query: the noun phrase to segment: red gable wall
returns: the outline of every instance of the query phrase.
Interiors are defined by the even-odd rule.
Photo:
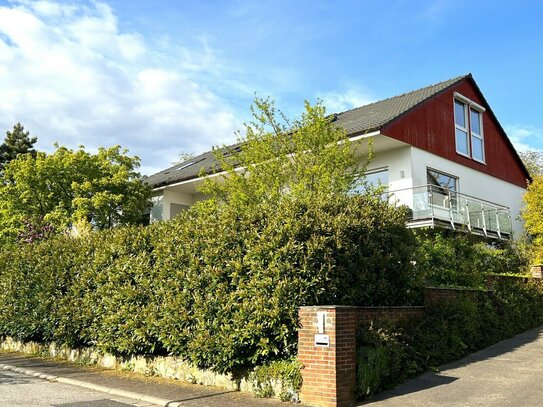
[[[478,91],[471,79],[465,79],[445,91],[431,98],[414,109],[401,116],[381,129],[382,134],[405,142],[419,148],[474,169],[525,188],[527,184],[527,174],[516,156],[512,146],[510,146],[505,136],[486,103],[480,96]],[[456,153],[454,111],[453,103],[454,91],[459,93],[487,109],[483,114],[484,145],[486,165],[477,162]]]

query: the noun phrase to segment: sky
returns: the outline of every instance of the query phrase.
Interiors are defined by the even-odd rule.
[[[322,99],[329,113],[342,111],[471,72],[498,119],[519,151],[543,149],[543,1],[386,0],[287,1],[113,0],[106,1],[0,0],[0,130],[3,134],[19,121],[38,139],[37,149],[52,152],[54,143],[74,148],[83,145],[90,150],[119,144],[141,159],[141,172],[148,175],[170,166],[183,153],[200,153],[236,141],[236,133],[250,117],[250,106],[255,96],[270,97],[289,118],[301,114],[305,99],[313,103]]]

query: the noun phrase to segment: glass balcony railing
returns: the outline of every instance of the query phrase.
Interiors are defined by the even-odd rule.
[[[433,224],[437,221],[442,223],[446,222],[453,228],[459,228],[464,227],[474,233],[483,234],[487,236],[495,236],[501,238],[510,238],[512,231],[512,225],[509,207],[504,206],[463,194],[441,187],[433,185],[424,185],[408,189],[389,191],[391,199],[395,199],[401,204],[407,204],[412,210],[409,222],[423,225],[427,221]]]

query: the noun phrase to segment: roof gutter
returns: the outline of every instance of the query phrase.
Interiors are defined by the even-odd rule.
[[[174,183],[165,185],[158,187],[152,189],[152,191],[160,191],[170,187],[173,187],[187,184],[191,183],[208,178],[211,178],[227,174],[227,171],[222,171],[215,173],[206,175],[203,177],[200,176],[195,178],[192,178]],[[234,171],[241,171],[245,168],[243,167],[238,167],[240,168],[235,168]]]

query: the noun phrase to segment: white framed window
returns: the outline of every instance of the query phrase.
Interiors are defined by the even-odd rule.
[[[454,192],[458,192],[458,177],[439,171],[435,170],[431,168],[427,168],[427,180],[428,184],[436,187],[442,190],[448,190]]]
[[[377,169],[369,170],[364,174],[364,183],[359,185],[350,192],[353,193],[363,193],[369,188],[374,188],[383,187],[385,191],[388,190],[389,185],[389,181],[388,168],[381,168]]]
[[[457,209],[458,207],[457,197],[458,189],[458,177],[439,171],[435,170],[431,168],[427,168],[427,179],[429,196],[429,200],[432,205],[438,206],[446,208]]]
[[[456,149],[457,153],[470,157],[469,139],[468,134],[468,128],[467,105],[459,100],[455,99],[454,104],[455,123],[455,127]]]
[[[483,127],[483,114],[485,108],[463,96],[455,92],[454,99],[455,140],[457,153],[484,164],[485,162]]]
[[[389,185],[388,167],[383,169],[373,170],[368,171],[365,175],[366,181],[369,186],[376,187],[385,187],[387,190]]]
[[[472,158],[477,161],[484,163],[485,159],[484,154],[484,143],[482,129],[482,113],[470,107],[470,120],[471,140]]]

